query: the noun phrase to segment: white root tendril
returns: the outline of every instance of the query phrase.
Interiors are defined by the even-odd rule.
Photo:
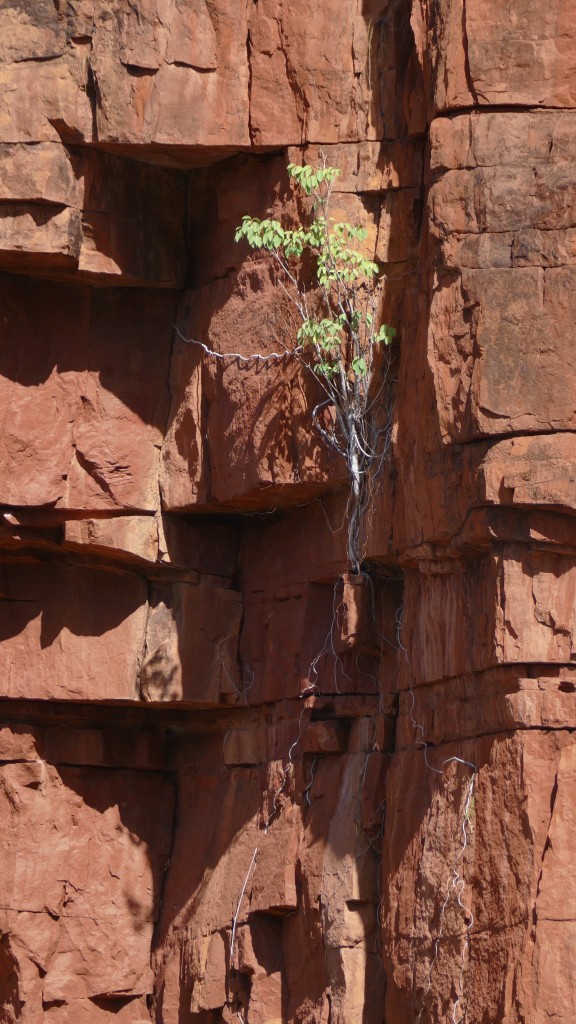
[[[174,330],[182,341],[186,344],[190,344],[198,347],[204,351],[204,353],[220,361],[239,362],[243,364],[250,364],[259,363],[265,365],[269,363],[277,363],[282,362],[289,358],[293,357],[297,358],[300,354],[302,350],[301,346],[279,353],[273,352],[266,355],[256,353],[246,356],[239,353],[221,353],[214,350],[200,340],[185,337],[175,323]]]
[[[232,923],[230,946],[230,965],[233,966],[234,958],[237,924],[246,888],[256,861],[258,853],[258,846],[254,850],[244,881],[239,897]]]
[[[463,901],[466,883],[462,873],[462,868],[465,854],[470,842],[469,827],[477,778],[477,768],[474,763],[456,756],[452,756],[444,761],[439,769],[429,765],[430,769],[444,776],[446,767],[451,763],[457,763],[469,768],[472,773],[466,788],[459,829],[460,843],[451,865],[444,899],[440,909],[438,928],[433,945],[433,955],[429,965],[427,984],[422,995],[422,1001],[417,1021],[420,1021],[425,1009],[425,1000],[431,989],[434,970],[439,960],[441,943],[445,939],[444,924],[445,915],[451,900],[455,901],[462,915],[464,926],[461,944],[458,979],[456,989],[456,998],[453,1005],[451,1019],[453,1024],[463,1024],[466,1018],[465,991],[465,973],[470,951],[471,932],[474,922],[474,918],[471,908]]]
[[[455,755],[445,759],[438,768],[431,763],[429,757],[429,744],[425,738],[425,729],[416,717],[416,699],[412,682],[410,660],[401,639],[403,609],[399,608],[396,619],[397,635],[397,646],[405,660],[410,674],[410,685],[408,691],[408,711],[410,723],[414,731],[416,743],[422,750],[426,767],[435,774],[443,776],[448,765],[457,764],[470,771],[471,775],[466,787],[458,833],[460,842],[451,865],[444,898],[440,908],[438,928],[433,944],[432,958],[429,965],[427,983],[422,993],[420,1008],[416,1021],[420,1022],[426,1008],[426,998],[431,991],[434,970],[438,962],[441,944],[444,938],[444,919],[450,901],[454,899],[461,913],[464,923],[455,999],[453,1004],[451,1018],[452,1024],[463,1024],[467,1015],[465,999],[465,973],[470,954],[471,934],[474,923],[473,911],[464,901],[466,883],[463,874],[463,863],[467,849],[470,844],[470,824],[478,775],[478,767],[474,762]]]
[[[367,236],[366,227],[336,221],[330,214],[331,196],[340,169],[329,167],[322,151],[320,167],[288,165],[288,174],[313,212],[307,228],[286,229],[276,220],[244,216],[234,236],[272,260],[274,283],[280,288],[301,322],[293,345],[280,352],[244,354],[236,352],[216,352],[199,339],[187,338],[175,324],[176,335],[185,343],[197,346],[204,354],[221,363],[265,367],[295,358],[306,371],[311,372],[326,397],[312,409],[311,420],[327,447],[339,454],[345,462],[349,481],[347,554],[350,572],[361,573],[367,545],[367,522],[382,472],[391,450],[392,359],[390,344],[397,331],[380,321],[385,279],[384,266],[365,256],[361,243]],[[307,290],[304,268],[308,257],[315,270],[311,295]],[[330,409],[323,423],[320,413]]]
[[[326,446],[342,458],[347,471],[348,493],[342,526],[347,528],[346,549],[348,572],[366,578],[371,589],[374,636],[406,654],[398,639],[397,645],[377,631],[373,575],[367,569],[369,524],[392,448],[393,357],[390,345],[396,330],[379,322],[384,295],[384,267],[364,257],[360,243],[368,235],[364,227],[335,222],[327,213],[337,169],[327,167],[323,154],[321,168],[288,166],[288,172],[314,204],[315,216],[307,231],[283,229],[279,222],[245,217],[235,239],[245,238],[253,249],[264,251],[274,261],[274,278],[302,322],[293,346],[266,354],[258,353],[216,352],[200,340],[188,338],[174,325],[178,337],[224,367],[235,364],[254,371],[283,364],[295,358],[305,372],[311,373],[325,396],[311,411],[311,422]],[[340,658],[334,632],[338,622],[341,575],[334,585],[332,620],[321,650],[312,660],[300,697],[320,693],[321,659],[333,659],[333,692],[341,694],[340,684],[355,683],[346,670],[351,663]],[[292,775],[295,753],[301,739],[306,708],[303,704],[296,739],[291,743],[263,828],[263,836],[282,812],[281,798]],[[239,897],[232,922],[229,953],[230,967],[233,971],[238,920],[259,851],[256,845]],[[316,279],[312,296],[307,293],[300,260],[305,249],[316,263]],[[223,672],[240,698],[248,703],[247,695],[255,680],[250,668],[240,690],[223,662]],[[378,692],[382,710],[382,693],[376,674],[363,670],[360,652],[355,655],[356,676],[370,681]],[[383,838],[385,799],[378,810],[378,829],[362,856]],[[302,800],[309,808],[317,761],[315,757]],[[452,883],[462,908],[464,883],[456,867]],[[372,750],[367,753],[361,782],[364,786],[370,754],[379,751],[374,737]],[[239,1020],[245,1021],[245,1010],[235,1009]],[[380,876],[378,918],[381,912]]]

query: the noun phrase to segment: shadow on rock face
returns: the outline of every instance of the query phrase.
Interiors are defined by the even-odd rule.
[[[17,961],[11,950],[10,938],[8,934],[0,935],[0,1016],[9,1024],[14,1024],[19,1018],[21,1007],[21,1002],[19,994],[18,975],[18,966]]]
[[[423,136],[426,131],[426,102],[422,69],[416,53],[414,36],[410,21],[411,5],[403,0],[362,0],[362,14],[369,27],[367,63],[372,111],[372,121],[376,128],[376,137],[386,139]]]
[[[0,987],[5,1001],[3,1021],[18,1021],[21,1001],[31,1021],[58,1005],[63,1015],[77,1013],[76,1020],[88,1019],[92,1002],[112,1012],[126,1001],[138,1006],[143,1020],[147,997],[152,987],[149,960],[152,932],[158,916],[163,876],[171,846],[174,797],[174,782],[160,773],[116,769],[54,765],[39,756],[36,761],[5,763],[0,769],[0,803],[4,822],[10,822],[11,842],[3,845],[7,856],[2,884],[3,924],[11,938],[0,941]],[[34,864],[33,870],[22,870],[22,863]]]
[[[146,583],[137,576],[64,565],[58,561],[32,564],[4,564],[0,570],[0,634],[4,697],[35,697],[39,699],[134,700],[146,620]]]
[[[7,482],[2,501],[9,505],[57,505],[70,508],[154,508],[158,506],[157,479],[158,450],[168,415],[168,370],[176,296],[174,292],[126,289],[96,290],[54,282],[4,276],[0,280],[0,312],[5,340],[0,355],[0,389],[5,409],[0,467]]]

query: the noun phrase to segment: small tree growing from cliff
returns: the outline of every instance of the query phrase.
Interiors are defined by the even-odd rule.
[[[236,241],[246,239],[251,248],[265,250],[271,254],[280,272],[278,282],[295,305],[301,321],[292,351],[316,374],[327,396],[313,409],[313,419],[326,443],[344,457],[350,480],[350,496],[348,508],[348,557],[352,571],[360,573],[363,554],[365,517],[374,483],[388,450],[389,438],[388,413],[382,410],[382,396],[387,384],[390,359],[385,353],[395,334],[394,328],[378,321],[382,288],[378,264],[364,255],[359,248],[367,235],[365,228],[330,218],[330,201],[339,170],[325,165],[318,167],[289,164],[288,175],[312,202],[310,224],[293,229],[284,228],[277,220],[244,217],[236,233]],[[311,291],[306,289],[303,266],[312,264],[313,281]]]

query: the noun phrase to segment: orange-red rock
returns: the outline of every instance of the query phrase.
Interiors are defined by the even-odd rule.
[[[2,994],[5,1012],[13,1014],[8,1019],[35,1021],[48,1009],[59,1007],[63,1019],[70,1019],[76,1005],[88,1020],[91,1001],[137,1001],[140,1011],[152,984],[149,966],[150,939],[159,904],[159,885],[170,847],[172,787],[161,775],[126,772],[95,772],[52,765],[40,758],[34,762],[3,765],[1,787],[3,846],[6,860],[2,886],[2,932],[8,937],[3,953],[3,970],[9,970],[14,981]]]
[[[572,799],[576,713],[574,304],[576,157],[573,5],[429,0],[260,0],[247,6],[218,0],[5,1],[0,7],[0,731],[0,1022],[23,1024],[392,1024],[573,1022],[575,1010]],[[324,160],[339,168],[332,213],[367,228],[362,251],[378,260],[386,277],[382,317],[399,331],[391,362],[391,456],[371,496],[361,576],[350,575],[346,551],[347,471],[324,447],[310,413],[323,396],[319,379],[289,353],[299,321],[268,260],[233,242],[243,214],[298,222],[303,209],[291,196],[285,163]]]

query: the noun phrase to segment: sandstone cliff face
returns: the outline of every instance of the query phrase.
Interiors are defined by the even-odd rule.
[[[0,701],[0,1024],[216,1024],[222,1022],[320,1024],[536,1024],[572,1022],[576,1014],[574,862],[576,723],[575,359],[576,9],[571,1],[429,0],[142,0],[6,0],[0,6]],[[341,172],[334,201],[347,219],[361,221],[386,276],[385,317],[399,333],[393,416],[393,453],[371,511],[365,582],[348,578],[342,528],[347,476],[310,426],[315,382],[288,359],[269,363],[207,357],[191,338],[220,353],[267,354],[292,335],[292,315],[263,263],[232,240],[242,214],[292,216],[286,162],[317,159],[320,149]]]

